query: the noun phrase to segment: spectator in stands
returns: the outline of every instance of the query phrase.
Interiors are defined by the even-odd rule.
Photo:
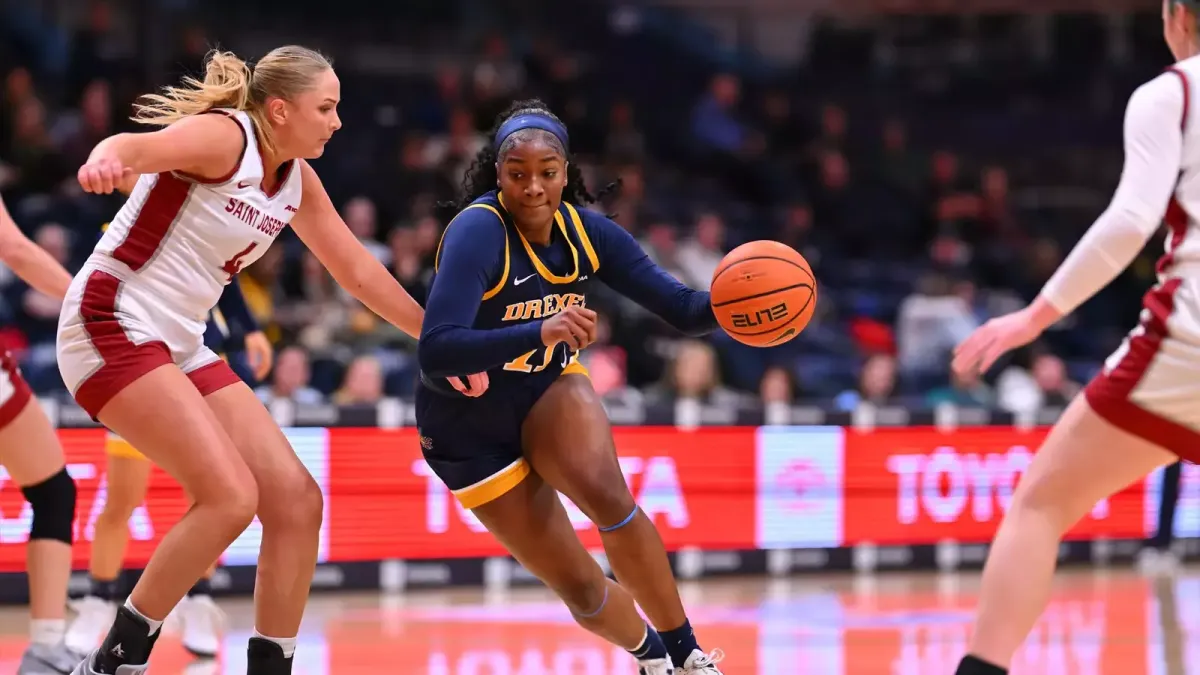
[[[903,372],[923,373],[945,369],[949,353],[979,325],[970,302],[969,287],[955,288],[946,276],[939,274],[928,274],[920,279],[916,290],[901,303],[898,311],[896,330],[899,364]]]
[[[783,209],[780,219],[781,221],[775,239],[789,246],[802,254],[814,268],[819,267],[822,251],[830,236],[828,232],[814,227],[814,218],[811,206],[804,202],[794,202]]]
[[[375,258],[386,267],[392,263],[392,252],[376,238],[379,234],[378,221],[378,213],[375,204],[367,197],[359,195],[349,200],[342,209],[342,217],[351,231]]]
[[[796,379],[793,373],[784,367],[776,365],[768,368],[761,379],[759,389],[759,398],[763,404],[790,404],[795,400],[798,390]]]
[[[771,149],[772,156],[786,169],[793,174],[801,174],[804,163],[804,146],[808,135],[798,119],[793,109],[792,102],[786,91],[779,89],[772,89],[765,94],[762,100],[760,115],[760,121],[765,138]]]
[[[7,157],[15,169],[15,179],[11,188],[13,194],[18,198],[55,191],[69,175],[61,156],[54,146],[47,127],[47,112],[42,102],[36,98],[27,98],[16,108],[11,133],[10,153]]]
[[[352,361],[346,372],[341,386],[334,394],[332,398],[333,403],[344,406],[357,405],[371,405],[377,403],[383,398],[384,388],[384,379],[382,366],[378,359],[372,356],[359,356]]]
[[[935,388],[925,397],[929,406],[934,407],[944,404],[949,404],[962,407],[988,407],[994,403],[993,394],[984,382],[975,374],[961,376],[955,373],[951,373],[949,386]]]
[[[275,309],[274,316],[277,324],[286,335],[296,336],[297,340],[307,348],[316,351],[325,350],[332,342],[332,334],[344,324],[343,299],[330,274],[310,252],[304,251],[298,264],[293,266],[292,272],[283,287],[285,296]]]
[[[298,404],[309,405],[316,405],[324,402],[324,395],[309,386],[310,375],[309,358],[305,350],[297,346],[289,346],[278,352],[269,384],[256,388],[255,393],[266,405],[277,400],[288,400]]]
[[[737,110],[741,95],[741,82],[732,74],[723,73],[715,76],[711,81],[708,92],[697,104],[692,113],[692,135],[695,142],[705,150],[725,155],[740,155],[747,148],[750,139],[748,130],[739,117]]]
[[[679,343],[675,357],[668,367],[666,383],[655,388],[650,398],[657,400],[690,401],[706,405],[724,408],[738,407],[742,402],[742,398],[735,392],[720,385],[716,352],[709,343],[697,340],[686,340]]]
[[[611,321],[606,313],[597,311],[597,339],[586,349],[579,353],[579,361],[589,370],[593,386],[599,395],[606,396],[622,390],[626,387],[626,359],[625,350],[611,343],[612,333]]]
[[[419,219],[416,224],[413,245],[415,250],[421,258],[421,264],[426,272],[432,272],[434,268],[436,252],[440,242],[442,227],[436,217],[429,215]]]
[[[831,154],[845,155],[849,150],[847,136],[849,127],[847,111],[842,107],[834,103],[826,103],[821,109],[818,127],[818,134],[810,146],[810,154],[818,163]]]
[[[836,246],[837,252],[849,258],[864,259],[877,252],[903,250],[902,237],[880,236],[878,224],[880,215],[875,212],[877,206],[867,199],[853,182],[853,174],[847,157],[839,151],[830,150],[817,157],[817,182],[812,201],[815,219],[821,229],[837,233],[830,243]]]
[[[1034,361],[1032,369],[1032,376],[1041,396],[1040,407],[1049,408],[1064,408],[1081,391],[1081,386],[1068,378],[1065,364],[1062,359],[1053,354],[1045,353],[1037,356]]]
[[[460,176],[465,173],[476,154],[487,142],[483,135],[476,130],[470,110],[464,107],[457,107],[449,114],[447,133],[433,135],[424,146],[423,165],[433,167],[441,167],[451,175]]]
[[[696,222],[693,235],[678,247],[676,258],[683,274],[681,281],[696,290],[706,290],[710,288],[713,276],[723,257],[725,250],[725,226],[720,216],[712,212],[705,212],[700,215]]]
[[[880,153],[876,160],[877,175],[881,183],[909,199],[915,201],[919,199],[924,188],[923,177],[929,174],[927,163],[920,155],[910,149],[908,141],[908,131],[904,121],[898,118],[889,118],[882,126]]]
[[[1080,385],[1069,380],[1064,362],[1058,357],[1040,348],[1029,355],[1018,355],[1013,364],[1004,370],[996,381],[997,404],[1000,408],[1015,413],[1030,414],[1043,408],[1064,408],[1081,389]]]
[[[633,108],[629,101],[621,100],[613,103],[610,109],[608,131],[604,149],[606,157],[614,161],[625,163],[638,161],[643,157],[645,149],[645,140],[640,130],[636,126]]]
[[[406,227],[398,227],[392,231],[389,241],[389,255],[392,260],[391,267],[393,274],[409,294],[420,303],[424,302],[428,289],[428,270],[424,265],[424,255],[428,250],[418,244],[418,230]]]
[[[51,129],[51,134],[56,145],[62,149],[63,160],[67,167],[81,166],[97,143],[116,132],[113,127],[113,107],[110,82],[98,79],[89,83],[83,91],[79,111],[73,114],[61,115]]]
[[[15,120],[16,113],[25,103],[36,100],[36,93],[33,86],[32,76],[26,67],[15,67],[6,73],[3,99],[0,103],[0,157],[11,157],[14,138]]]
[[[856,390],[848,390],[838,395],[834,402],[836,408],[843,411],[852,411],[863,404],[882,406],[896,403],[895,395],[897,384],[896,358],[885,354],[877,354],[868,358],[861,371],[859,385]]]
[[[655,220],[646,227],[644,236],[638,242],[653,261],[669,273],[680,279],[686,279],[686,272],[680,257],[680,251],[681,247],[677,239],[677,230],[671,223],[664,220]]]

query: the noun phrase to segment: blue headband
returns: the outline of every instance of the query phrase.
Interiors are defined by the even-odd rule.
[[[569,142],[569,136],[565,126],[549,116],[539,113],[528,113],[516,116],[503,123],[497,132],[494,141],[494,149],[498,153],[505,140],[514,133],[528,129],[538,129],[552,134],[562,143],[564,151],[568,150]]]

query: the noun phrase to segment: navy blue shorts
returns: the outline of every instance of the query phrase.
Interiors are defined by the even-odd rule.
[[[515,387],[493,388],[480,398],[441,394],[421,384],[416,391],[416,416],[422,453],[429,466],[446,485],[465,508],[473,509],[492,501],[516,487],[532,471],[523,454],[521,431],[524,420],[546,387]],[[585,367],[573,362],[563,373],[588,375]]]

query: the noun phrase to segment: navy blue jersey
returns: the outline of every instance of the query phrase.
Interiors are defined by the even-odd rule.
[[[444,377],[488,371],[490,383],[487,399],[515,388],[543,392],[577,357],[563,342],[548,348],[541,341],[541,322],[571,305],[586,306],[588,295],[601,282],[637,302],[689,335],[710,332],[716,325],[707,292],[692,291],[654,264],[625,229],[599,214],[564,202],[556,212],[550,240],[546,247],[527,241],[511,220],[498,193],[492,192],[471,203],[448,227],[438,251],[418,352],[423,383],[440,392],[455,395]]]
[[[495,192],[476,200],[450,223],[439,247],[418,350],[423,386],[418,388],[415,407],[423,457],[465,508],[474,509],[496,498],[518,484],[530,471],[522,450],[522,425],[532,407],[562,373],[586,372],[563,343],[548,348],[541,341],[541,323],[570,306],[584,306],[600,282],[633,299],[686,333],[702,334],[716,327],[708,293],[690,290],[654,264],[626,230],[601,215],[563,203],[555,214],[550,243],[542,246],[528,242],[520,233]],[[444,378],[487,371],[490,385],[485,395],[472,399],[454,391]]]

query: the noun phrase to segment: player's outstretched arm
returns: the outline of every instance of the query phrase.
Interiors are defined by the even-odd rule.
[[[660,317],[676,329],[688,335],[699,336],[712,332],[718,325],[712,311],[709,293],[689,288],[653,262],[633,237],[624,228],[596,212],[580,209],[579,213],[595,249],[600,264],[598,275],[607,285]]]
[[[336,282],[373,312],[414,338],[420,335],[423,310],[392,275],[354,236],[332,203],[315,171],[304,160],[297,160],[302,173],[303,189],[301,206],[290,224],[303,242],[330,273]]]
[[[97,144],[78,174],[80,184],[88,192],[108,194],[127,184],[131,176],[177,171],[209,180],[219,179],[229,174],[241,159],[247,140],[237,121],[220,114],[204,114],[184,118],[160,130],[147,133],[123,133],[109,137]]]
[[[51,255],[25,236],[11,217],[6,208],[2,199],[0,199],[0,259],[19,277],[35,289],[50,296],[61,300],[65,295],[71,282],[72,277]]]
[[[458,215],[447,229],[438,252],[436,274],[426,304],[426,315],[418,352],[420,367],[427,375],[445,377],[484,371],[497,367],[525,353],[543,346],[541,321],[496,329],[472,329],[484,294],[494,285],[504,281],[506,235],[503,225],[491,211],[479,208],[468,208]]]

